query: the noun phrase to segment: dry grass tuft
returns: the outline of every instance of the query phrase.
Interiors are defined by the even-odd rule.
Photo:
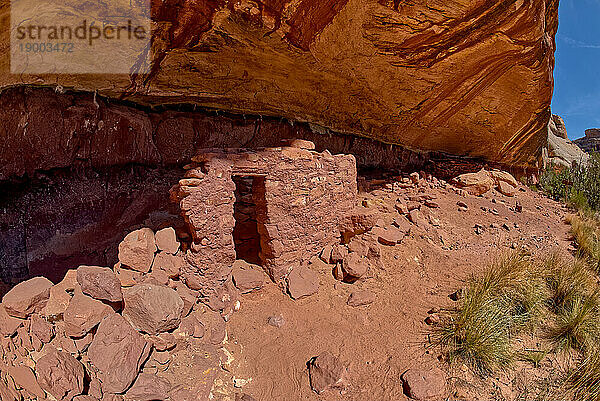
[[[479,373],[484,373],[497,369],[508,368],[513,362],[515,355],[511,348],[511,336],[532,321],[544,300],[537,299],[538,285],[528,279],[533,266],[526,254],[512,253],[501,258],[496,262],[480,277],[473,277],[468,281],[464,296],[459,307],[448,316],[448,322],[436,334],[437,343],[443,346],[447,351],[450,361],[460,360],[466,363]],[[543,287],[543,281],[538,281]]]
[[[465,297],[461,308],[450,316],[448,324],[444,325],[437,334],[438,342],[447,349],[449,360],[453,362],[459,360],[465,362],[476,371],[482,374],[497,369],[501,369],[509,367],[513,359],[513,355],[510,348],[510,316],[507,312],[502,300],[490,298],[480,293],[469,292]]]
[[[528,361],[537,369],[544,358],[554,352],[565,351],[566,360],[580,360],[578,367],[566,380],[552,384],[552,388],[563,388],[561,397],[572,392],[578,394],[570,399],[600,401],[600,356],[597,351],[600,340],[600,291],[597,278],[584,260],[567,261],[555,252],[539,263],[535,263],[526,255],[518,252],[500,257],[480,276],[469,279],[458,307],[450,313],[442,327],[437,329],[434,337],[447,353],[450,362],[459,361],[468,365],[476,372],[485,376],[495,370],[509,368],[515,360]],[[552,351],[519,351],[518,339],[525,335],[542,343],[541,347]],[[544,334],[543,338],[537,338],[537,333]]]
[[[547,331],[547,337],[554,345],[556,350],[562,351],[577,350],[584,350],[593,344],[595,338],[600,332],[600,293],[598,292],[597,279],[586,263],[579,259],[567,263],[555,254],[547,258],[544,263],[546,282],[549,292],[547,303],[549,309],[552,313],[552,318]]]
[[[578,256],[587,260],[590,266],[596,273],[600,273],[600,227],[595,219],[578,216],[572,216],[568,221],[571,226],[571,232],[579,248]]]
[[[556,253],[549,256],[542,264],[546,285],[549,291],[549,295],[548,306],[552,311],[557,312],[569,302],[578,297],[586,296],[596,285],[597,280],[594,274],[583,260],[579,259],[569,262],[562,259]]]
[[[554,322],[550,327],[548,331],[548,336],[555,346],[557,350],[562,351],[577,350],[582,352],[593,348],[600,338],[600,298],[598,292],[596,291],[590,294],[579,294],[566,301],[563,306],[556,311],[556,317]]]
[[[598,344],[593,351],[592,349],[583,359],[579,366],[573,370],[568,379],[569,386],[575,393],[576,400],[596,401],[600,401],[600,349]]]

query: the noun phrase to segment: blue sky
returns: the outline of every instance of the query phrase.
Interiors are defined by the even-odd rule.
[[[585,128],[600,128],[600,0],[560,0],[559,15],[559,31],[556,40],[557,48],[555,73],[555,89],[552,105],[553,113],[562,116],[565,120],[569,137],[573,139],[584,136]]]

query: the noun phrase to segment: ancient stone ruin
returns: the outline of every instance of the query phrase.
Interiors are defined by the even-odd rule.
[[[187,256],[183,275],[188,286],[193,289],[209,293],[224,283],[231,275],[233,264],[237,258],[255,264],[260,264],[274,281],[281,282],[292,269],[320,252],[324,246],[340,242],[342,222],[353,212],[357,198],[357,175],[355,158],[350,155],[333,155],[327,151],[318,154],[311,142],[293,139],[288,147],[255,150],[233,149],[209,149],[199,151],[188,168],[185,176],[171,194],[179,203],[184,217],[189,226],[193,242]]]
[[[14,401],[54,399],[64,401],[183,401],[200,400],[245,401],[262,400],[259,388],[248,385],[263,378],[247,370],[255,362],[248,350],[262,345],[243,340],[241,333],[269,336],[297,335],[296,316],[285,302],[293,302],[300,312],[310,316],[329,306],[321,302],[337,302],[336,312],[358,317],[387,301],[375,292],[383,274],[392,274],[396,281],[404,272],[403,255],[423,235],[439,235],[437,241],[447,248],[451,239],[440,231],[441,208],[467,213],[467,202],[486,201],[492,196],[507,199],[517,195],[519,184],[511,174],[493,169],[460,175],[449,183],[422,171],[385,180],[361,178],[359,191],[355,156],[316,151],[312,141],[290,140],[280,147],[256,149],[200,149],[170,193],[172,201],[179,206],[185,225],[154,230],[146,226],[128,232],[118,246],[118,263],[109,267],[73,265],[58,284],[39,276],[17,284],[4,295],[0,307],[0,401]],[[314,346],[322,340],[316,335],[308,355],[295,367],[308,372],[302,390],[326,396],[361,388],[351,366],[335,352]],[[406,394],[414,399],[439,399],[445,392],[445,376],[442,371],[413,369],[397,375]],[[439,316],[429,311],[424,325],[439,324]],[[320,327],[328,316],[308,323]],[[338,318],[332,324],[336,325],[355,320]],[[484,226],[476,225],[476,235],[482,235]],[[259,319],[254,323],[248,320],[248,313]],[[291,342],[293,348],[304,340]],[[266,285],[269,278],[277,284]]]

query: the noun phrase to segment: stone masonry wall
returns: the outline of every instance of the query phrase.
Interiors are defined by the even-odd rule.
[[[356,162],[353,156],[341,155],[332,156],[328,151],[321,154],[304,149],[284,148],[280,151],[271,151],[266,155],[270,173],[267,177],[266,188],[267,219],[264,228],[269,243],[263,245],[263,252],[270,254],[263,262],[272,278],[277,281],[285,277],[293,267],[297,266],[322,250],[324,246],[340,241],[340,226],[342,219],[350,215],[356,204],[357,191]]]
[[[186,178],[180,181],[177,191],[173,195],[180,200],[180,208],[191,232],[192,238],[191,248],[186,255],[187,264],[182,270],[182,275],[189,287],[195,290],[200,290],[205,297],[211,297],[216,295],[215,290],[221,288],[231,275],[232,266],[236,258],[232,234],[235,224],[234,216],[235,185],[231,178],[231,164],[227,162],[221,162],[217,160],[207,171],[202,164],[197,168],[189,169],[186,174]]]
[[[327,150],[321,153],[315,152],[312,143],[305,141],[295,141],[295,147],[272,148],[253,151],[242,149],[219,150],[215,149],[199,151],[192,164],[186,166],[186,176],[173,191],[174,199],[179,201],[182,213],[188,224],[193,238],[193,243],[187,255],[188,265],[183,274],[188,285],[202,291],[205,296],[210,296],[226,283],[231,273],[231,267],[236,258],[235,245],[233,240],[235,189],[232,176],[264,177],[264,186],[255,186],[253,197],[256,207],[256,216],[261,245],[260,254],[264,268],[274,281],[281,282],[292,268],[305,262],[320,251],[323,247],[340,241],[340,226],[351,213],[357,203],[357,183],[356,160],[352,155],[331,155]]]

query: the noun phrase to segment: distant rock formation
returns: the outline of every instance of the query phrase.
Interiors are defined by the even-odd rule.
[[[600,129],[595,128],[593,129],[589,129],[585,131],[585,137],[575,140],[574,143],[585,152],[589,153],[596,152],[600,151]]]
[[[564,121],[561,117],[555,114],[553,114],[550,120],[549,127],[550,131],[556,136],[563,139],[568,139],[567,131],[565,122]]]
[[[576,145],[568,139],[566,126],[562,118],[557,115],[552,115],[548,127],[548,148],[544,150],[543,157],[544,167],[551,165],[570,168],[574,163],[587,163],[589,156]]]

